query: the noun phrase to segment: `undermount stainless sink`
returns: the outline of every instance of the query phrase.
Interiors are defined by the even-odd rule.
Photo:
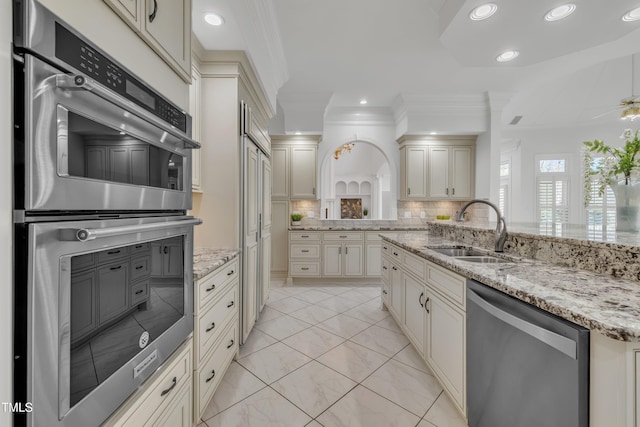
[[[465,262],[482,263],[511,263],[515,261],[505,258],[494,256],[484,251],[477,250],[472,248],[468,248],[460,246],[461,247],[433,248],[429,248],[430,250]]]

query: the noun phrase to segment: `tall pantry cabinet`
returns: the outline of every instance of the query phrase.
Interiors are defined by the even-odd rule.
[[[200,73],[201,97],[201,135],[206,144],[201,153],[201,183],[202,193],[194,196],[194,214],[203,219],[203,224],[196,229],[195,246],[240,249],[240,343],[245,342],[268,296],[270,276],[271,245],[270,241],[271,213],[271,145],[268,133],[268,121],[274,113],[244,52],[230,51],[199,51],[195,55]]]

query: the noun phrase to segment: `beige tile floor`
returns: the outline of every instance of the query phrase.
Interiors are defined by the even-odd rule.
[[[269,300],[245,345],[240,348],[238,359],[232,363],[198,427],[296,427],[300,426],[399,427],[465,427],[465,423],[431,373],[388,312],[381,309],[379,287],[371,285],[340,284],[284,285],[281,281],[273,280]]]

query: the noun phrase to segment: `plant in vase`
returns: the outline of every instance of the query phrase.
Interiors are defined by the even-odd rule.
[[[301,225],[301,221],[303,217],[303,215],[299,213],[294,213],[292,214],[291,215],[292,225],[294,226]]]
[[[585,152],[585,206],[591,202],[591,188],[594,181],[598,181],[598,196],[603,197],[606,186],[610,186],[616,198],[616,229],[620,231],[640,231],[640,186],[638,178],[640,174],[640,145],[639,130],[634,131],[626,128],[620,138],[626,141],[622,148],[613,148],[607,145],[602,140],[587,141],[583,144],[588,148]],[[594,159],[590,153],[604,154],[601,158]]]
[[[368,210],[369,209],[365,208],[363,210],[363,217],[366,218],[367,218],[368,214]]]

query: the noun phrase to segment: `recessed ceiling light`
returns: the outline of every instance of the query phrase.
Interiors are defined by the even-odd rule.
[[[437,135],[437,132],[433,131],[434,132],[430,132],[430,135]]]
[[[472,10],[469,16],[470,19],[477,21],[486,19],[492,16],[497,10],[497,5],[493,3],[486,3],[488,4],[481,5],[477,7]]]
[[[217,14],[213,13],[208,13],[204,15],[204,20],[209,24],[213,26],[220,26],[224,24],[224,21],[223,17]]]
[[[548,12],[545,16],[545,20],[550,22],[559,20],[563,19],[567,17],[575,11],[576,5],[572,3],[568,3],[554,8]]]
[[[359,103],[362,105],[363,105],[367,104],[367,100],[365,99],[361,99]]]
[[[627,22],[631,22],[635,21],[640,20],[640,7],[634,9],[627,12],[622,18],[623,21]]]
[[[499,62],[506,62],[514,60],[515,58],[519,56],[519,52],[514,50],[512,51],[508,51],[504,52],[497,57],[495,59]]]

